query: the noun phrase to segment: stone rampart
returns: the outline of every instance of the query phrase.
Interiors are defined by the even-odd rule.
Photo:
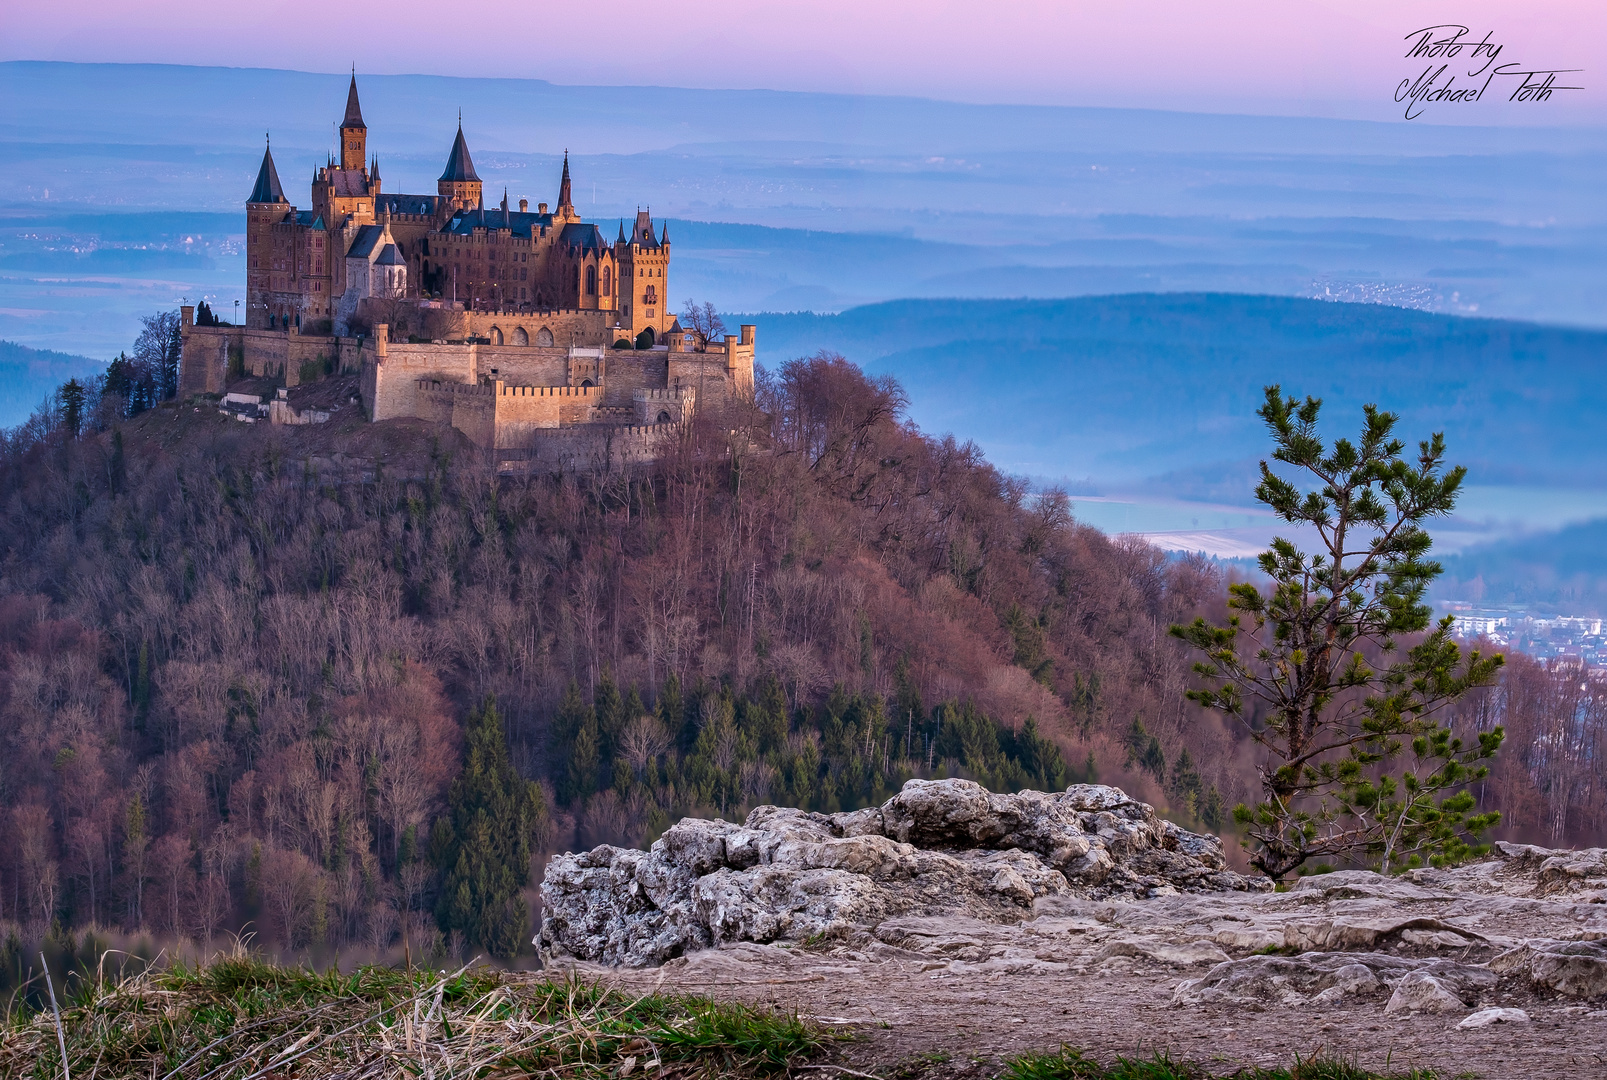
[[[640,425],[652,425],[662,423],[683,423],[692,410],[696,400],[696,390],[690,386],[668,388],[639,388],[632,392],[633,419]]]
[[[287,386],[299,385],[302,364],[314,363],[341,371],[356,370],[360,364],[360,344],[358,339],[316,335],[301,335],[292,327],[285,330],[256,329],[237,326],[199,326],[181,325],[182,338],[180,392],[185,395],[200,393],[222,394],[232,369],[239,374],[282,379]]]
[[[378,421],[419,415],[417,395],[421,381],[472,384],[478,381],[478,345],[405,344],[390,342],[383,327],[377,327],[375,335],[364,342],[361,381],[363,402],[371,420]]]
[[[499,381],[493,384],[495,395],[495,444],[498,449],[516,449],[526,445],[535,431],[591,424],[600,394],[596,387],[536,386],[511,386]]]
[[[608,326],[614,319],[614,312],[600,309],[562,309],[550,311],[519,311],[513,310],[465,312],[468,334],[487,339],[494,345],[568,348],[570,346],[593,347],[610,345],[618,334]]]
[[[504,472],[566,472],[611,471],[649,464],[662,456],[667,444],[673,443],[683,428],[677,424],[648,425],[597,425],[548,429],[532,432],[523,446],[496,449],[498,469]]]

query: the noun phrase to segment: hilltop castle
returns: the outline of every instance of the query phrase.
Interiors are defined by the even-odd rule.
[[[289,204],[269,146],[246,204],[246,325],[195,326],[192,308],[184,308],[183,393],[222,393],[232,374],[279,377],[288,387],[326,371],[360,372],[362,403],[370,420],[416,417],[456,426],[506,467],[550,465],[566,467],[649,459],[696,408],[719,410],[753,391],[754,328],[708,343],[681,326],[669,308],[670,237],[645,211],[611,243],[574,208],[567,151],[554,203],[487,206],[460,120],[435,195],[385,194],[377,158],[371,158],[354,74],[340,126],[340,152],[312,171],[308,210]]]

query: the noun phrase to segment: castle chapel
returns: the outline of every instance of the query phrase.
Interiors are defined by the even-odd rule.
[[[567,152],[555,204],[539,203],[533,212],[524,198],[511,210],[505,191],[498,206],[488,208],[460,122],[434,195],[384,193],[377,159],[368,157],[367,131],[353,74],[341,125],[339,155],[313,170],[308,210],[288,203],[269,147],[247,203],[247,326],[267,328],[295,325],[305,333],[327,322],[335,334],[348,331],[358,301],[366,297],[432,299],[462,306],[466,310],[611,312],[610,325],[625,338],[657,343],[675,320],[665,302],[670,255],[667,227],[657,233],[648,213],[639,212],[627,238],[622,220],[615,242],[607,242],[597,225],[582,221],[573,204]]]
[[[276,385],[277,400],[260,406],[272,423],[322,422],[327,413],[296,408],[298,385],[349,375],[367,421],[419,420],[457,428],[504,470],[607,468],[655,460],[696,411],[737,419],[753,394],[754,326],[719,341],[702,339],[680,325],[669,306],[669,234],[643,212],[610,243],[573,205],[567,152],[555,203],[487,206],[460,121],[434,195],[384,193],[377,158],[371,158],[354,74],[340,127],[340,152],[312,171],[309,208],[300,209],[287,199],[269,148],[246,203],[247,315],[244,326],[195,324],[193,307],[182,308],[181,394],[219,396],[224,407],[257,400],[264,378]],[[252,390],[230,391],[249,377]]]

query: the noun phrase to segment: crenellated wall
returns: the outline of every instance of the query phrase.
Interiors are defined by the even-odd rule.
[[[534,433],[523,447],[496,450],[498,470],[503,472],[608,471],[649,464],[661,458],[666,450],[680,435],[682,428],[677,424],[603,425],[549,429]]]
[[[509,386],[499,381],[493,384],[495,391],[495,446],[499,449],[513,449],[526,445],[535,431],[592,424],[600,393],[595,387],[561,387]]]
[[[180,383],[186,393],[222,393],[233,363],[255,375],[280,375],[295,386],[302,362],[334,358],[340,369],[360,371],[360,393],[369,419],[417,418],[459,429],[476,445],[494,454],[500,470],[610,469],[652,462],[699,408],[719,410],[752,388],[753,328],[748,326],[702,354],[661,347],[639,350],[602,347],[391,342],[389,325],[379,322],[366,339],[302,336],[294,331],[194,326],[192,309],[185,309],[182,325],[184,344]]]

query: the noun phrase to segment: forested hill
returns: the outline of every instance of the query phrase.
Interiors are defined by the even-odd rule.
[[[455,433],[410,420],[368,425],[349,411],[309,428],[237,424],[203,403],[166,403],[119,421],[114,401],[83,410],[87,428],[74,438],[58,409],[6,434],[0,455],[0,917],[0,940],[36,940],[53,924],[207,938],[248,925],[259,943],[297,949],[384,950],[403,940],[436,957],[444,940],[506,951],[528,941],[533,898],[524,859],[577,844],[647,842],[681,814],[738,816],[762,801],[834,811],[877,802],[911,776],[966,774],[1000,790],[1112,779],[1187,823],[1215,827],[1256,781],[1240,738],[1188,704],[1189,663],[1166,629],[1199,613],[1222,616],[1222,583],[1212,568],[1077,524],[1063,496],[1034,497],[968,445],[927,437],[905,422],[903,389],[837,358],[791,362],[763,381],[752,443],[697,426],[652,474],[494,477]],[[1492,802],[1519,791],[1529,822],[1558,820],[1518,759],[1487,785]],[[1601,793],[1569,794],[1568,828],[1600,828]],[[1523,701],[1551,701],[1532,666]]]
[[[467,711],[492,694],[519,772],[543,783],[546,825],[537,845],[646,841],[682,813],[738,815],[765,800],[836,810],[880,800],[911,776],[963,772],[1002,789],[1052,786],[1122,768],[1135,717],[1156,737],[1150,796],[1212,815],[1244,794],[1246,780],[1219,729],[1184,722],[1186,663],[1165,637],[1167,624],[1216,603],[1220,587],[1210,570],[1076,525],[1062,500],[1035,501],[970,447],[926,438],[901,424],[902,391],[837,360],[791,365],[766,393],[774,424],[760,448],[735,452],[701,430],[656,476],[491,478],[460,445],[415,422],[295,429],[235,423],[208,409],[169,404],[76,440],[37,424],[13,433],[0,460],[1,785],[11,841],[0,845],[0,920],[212,933],[251,918],[268,943],[388,944],[406,919],[422,934],[460,929],[437,903],[439,831]]]

